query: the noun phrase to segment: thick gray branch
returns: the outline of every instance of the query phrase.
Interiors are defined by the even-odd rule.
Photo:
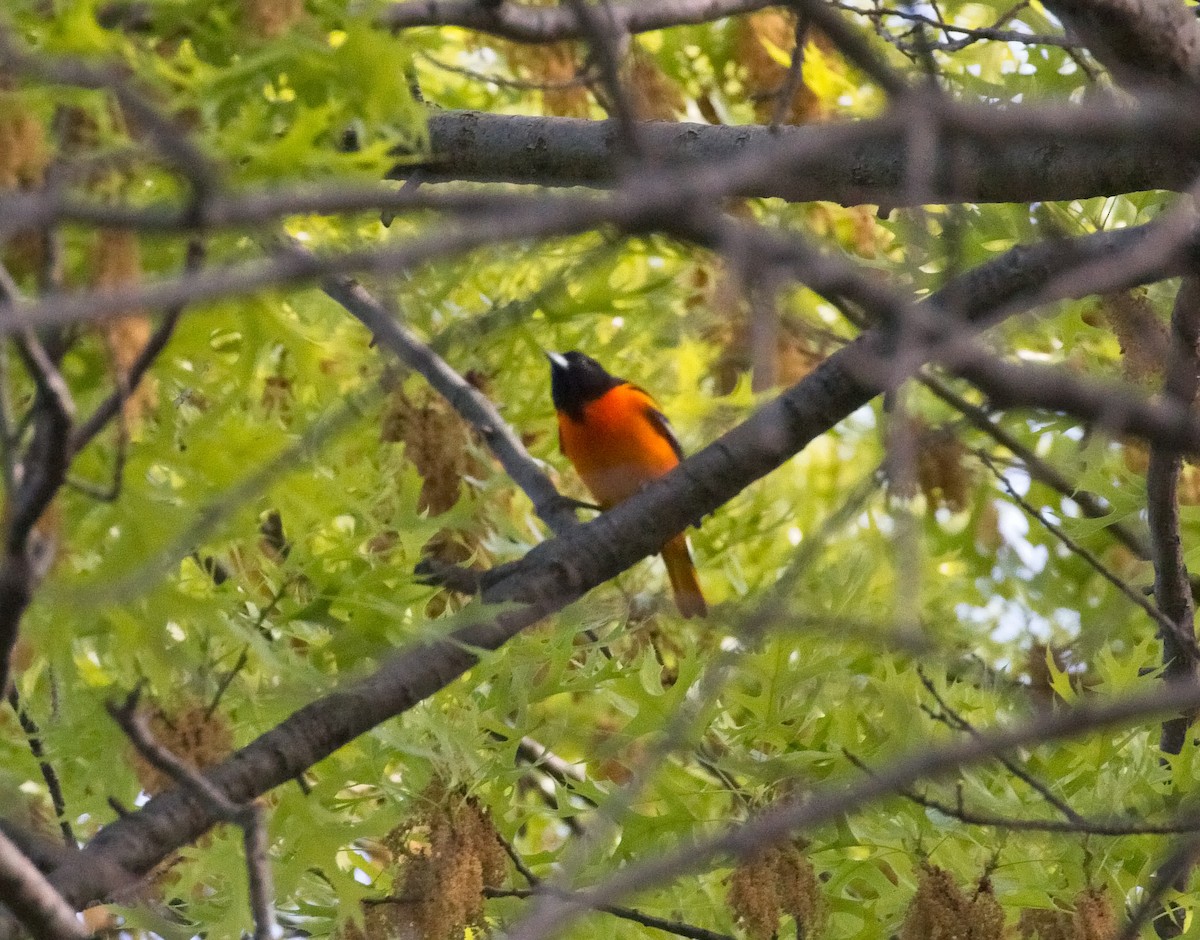
[[[1196,175],[1200,148],[1179,134],[1172,118],[1152,112],[1115,112],[1110,102],[1104,114],[1096,113],[1091,133],[1080,133],[1093,117],[1088,110],[1071,108],[1014,109],[1007,113],[981,107],[971,122],[946,131],[938,149],[939,163],[928,175],[928,200],[940,202],[1020,202],[1065,200],[1154,189],[1183,189]],[[748,179],[731,194],[801,201],[823,200],[847,204],[908,205],[908,128],[902,116],[893,115],[869,121],[771,129],[762,125],[730,126],[653,122],[641,126],[640,139],[649,152],[664,160],[681,162],[680,173],[691,164],[718,165],[734,156],[761,150],[772,153],[788,148],[796,153],[781,172]],[[434,113],[430,119],[430,158],[397,165],[392,176],[403,179],[419,167],[425,179],[518,183],[545,186],[614,186],[618,138],[612,123],[568,118],[516,116],[454,111]],[[992,133],[993,122],[1006,123],[1015,133]],[[1023,134],[1015,127],[1023,117],[1036,118]]]
[[[487,4],[474,0],[411,0],[393,5],[377,18],[380,25],[397,29],[419,26],[458,26],[522,42],[543,43],[584,37],[580,24],[569,6],[533,6],[512,2]],[[652,3],[639,3],[633,0],[611,4],[612,17],[617,28],[626,33],[640,33],[677,26],[703,23],[776,5],[770,0],[656,0]]]

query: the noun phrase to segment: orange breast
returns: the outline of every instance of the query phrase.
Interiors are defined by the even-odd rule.
[[[560,412],[558,418],[562,450],[575,467],[579,475],[598,502],[607,507],[629,498],[648,482],[664,474],[680,462],[670,441],[655,423],[651,413],[658,408],[649,395],[634,386],[626,384],[612,389],[584,407],[582,419],[578,421]]]

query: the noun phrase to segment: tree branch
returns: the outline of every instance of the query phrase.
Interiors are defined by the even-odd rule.
[[[586,34],[570,6],[532,6],[509,1],[489,6],[474,0],[410,0],[393,4],[378,17],[377,24],[396,30],[422,26],[457,26],[524,43],[545,43],[584,38]],[[653,5],[624,1],[612,4],[612,17],[618,29],[631,34],[712,21],[777,5],[775,0],[657,0]]]
[[[1135,90],[1151,87],[1175,89],[1179,93],[1200,88],[1200,25],[1191,9],[1177,0],[1047,0],[1046,5],[1113,75],[1117,81]]]
[[[12,687],[8,695],[8,700],[27,739],[32,755],[37,761],[53,805],[56,817],[66,845],[73,848],[77,843],[70,821],[67,817],[65,799],[57,772],[46,756],[43,743],[41,730],[38,725],[22,705],[16,689]]]
[[[77,918],[75,912],[33,864],[4,833],[0,831],[0,896],[4,906],[0,907],[0,931],[5,927],[3,914],[5,906],[26,927],[35,940],[65,940],[69,938],[85,938],[91,935]]]
[[[1164,679],[1169,682],[1193,678],[1200,667],[1200,649],[1196,644],[1193,602],[1182,542],[1177,491],[1182,460],[1178,449],[1160,443],[1151,448],[1146,480],[1148,517],[1155,574],[1155,599],[1169,621],[1158,630],[1163,646]],[[1164,399],[1190,411],[1200,384],[1200,277],[1184,277],[1176,299],[1171,321],[1173,341],[1164,386]],[[1191,719],[1180,715],[1164,723],[1161,745],[1165,753],[1179,754]]]
[[[238,825],[242,829],[252,914],[255,926],[254,940],[273,940],[275,933],[275,920],[265,820],[262,807],[252,800],[239,805],[229,800],[221,791],[154,739],[146,714],[138,708],[140,686],[121,705],[111,701],[107,707],[110,714],[129,738],[140,755],[154,767],[201,800],[208,812],[218,819]]]
[[[1153,189],[1184,189],[1193,181],[1197,164],[1195,141],[1186,142],[1154,112],[1176,112],[1168,102],[1124,115],[1105,105],[1110,125],[1103,127],[1096,107],[1021,106],[1004,113],[994,108],[953,106],[951,112],[977,111],[980,121],[998,120],[1006,129],[992,134],[957,119],[944,128],[938,168],[930,175],[928,199],[935,202],[1017,202],[1064,200]],[[909,205],[906,122],[891,114],[867,121],[772,128],[762,125],[718,126],[656,121],[640,126],[640,137],[647,151],[660,160],[682,164],[679,169],[698,164],[720,164],[739,154],[790,148],[796,155],[787,165],[737,186],[729,195],[779,198],[797,202],[824,200],[845,204]],[[419,169],[428,180],[521,183],[542,186],[609,186],[615,182],[615,131],[611,123],[569,118],[512,116],[448,111],[429,116],[429,155],[400,163],[390,175],[403,179]],[[1021,133],[1016,126],[1037,115],[1037,119]],[[1059,121],[1041,121],[1054,112]]]
[[[361,285],[346,276],[325,279],[322,285],[324,292],[368,328],[377,340],[399,357],[406,365],[421,374],[482,437],[507,473],[532,501],[535,511],[552,531],[559,534],[577,523],[570,501],[563,498],[488,398],[450,367],[438,354],[398,321],[386,308]]]
[[[1098,496],[1075,485],[1055,467],[1043,459],[1009,432],[984,409],[971,403],[939,378],[926,372],[917,379],[933,394],[959,412],[971,425],[989,436],[1019,460],[1030,477],[1044,484],[1075,503],[1086,517],[1094,519],[1107,519],[1112,513],[1111,507]],[[1144,535],[1131,529],[1122,521],[1110,521],[1105,527],[1105,531],[1139,557],[1146,560],[1150,559],[1150,547]]]
[[[957,791],[957,800],[953,803],[907,788],[897,794],[907,800],[968,825],[990,827],[1019,832],[1046,832],[1068,834],[1073,833],[1117,838],[1135,835],[1167,835],[1188,834],[1200,831],[1200,819],[1186,817],[1174,822],[1160,823],[1087,817],[1080,815],[1074,819],[1051,819],[1020,817],[980,811],[967,807],[963,801],[961,789]],[[846,754],[848,759],[867,774],[875,774],[874,770],[862,760],[851,754]]]
[[[731,936],[682,922],[670,920],[645,913],[632,908],[615,905],[604,905],[596,910],[649,928],[692,940],[735,940]],[[571,893],[546,887],[537,887],[529,889],[502,889],[485,887],[484,893],[487,898],[517,898],[528,899],[542,897],[569,897]]]
[[[1082,560],[1134,604],[1140,608],[1154,621],[1158,624],[1160,633],[1167,630],[1174,632],[1175,624],[1160,608],[1148,601],[1142,592],[1122,579],[1106,565],[1092,552],[1077,542],[1058,525],[1049,520],[1042,511],[1020,495],[1006,476],[987,455],[980,453],[979,457],[1002,485],[1011,500],[1031,518],[1043,527],[1071,552]]]

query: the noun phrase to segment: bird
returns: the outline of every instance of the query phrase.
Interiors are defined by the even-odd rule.
[[[627,500],[649,482],[667,473],[683,459],[683,451],[666,417],[650,394],[635,384],[610,374],[598,361],[580,351],[546,352],[551,368],[551,393],[557,416],[560,448],[603,510]],[[681,532],[666,542],[661,550],[679,612],[685,618],[706,616],[707,608],[685,535]]]

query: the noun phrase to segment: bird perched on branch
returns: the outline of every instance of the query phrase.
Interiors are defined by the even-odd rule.
[[[551,365],[551,389],[559,427],[560,447],[600,506],[607,509],[631,497],[647,483],[669,472],[684,455],[667,419],[651,396],[642,388],[608,373],[596,360],[576,350],[564,353],[546,353]],[[685,617],[705,616],[707,609],[684,533],[679,533],[662,546],[662,554],[680,613]]]

